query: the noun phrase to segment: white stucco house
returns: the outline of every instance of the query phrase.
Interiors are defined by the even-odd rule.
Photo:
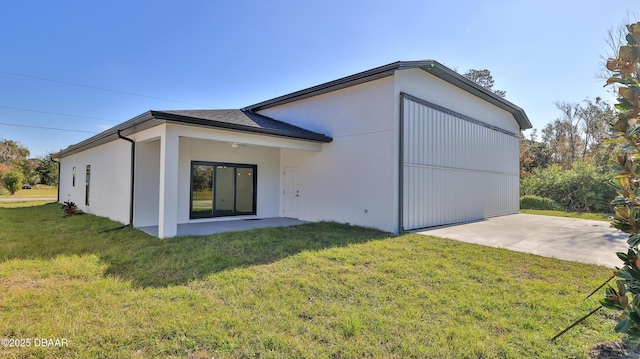
[[[519,212],[519,132],[532,126],[521,108],[470,81],[434,60],[393,63],[239,109],[209,110],[149,111],[55,154],[60,163],[59,201],[72,200],[84,211],[138,227],[157,226],[159,238],[176,236],[179,223],[285,217],[309,221],[328,220],[376,228],[394,233],[407,230],[515,213]]]

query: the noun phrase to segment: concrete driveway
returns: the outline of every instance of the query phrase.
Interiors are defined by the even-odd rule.
[[[491,218],[475,222],[413,231],[415,233],[435,236],[506,249],[579,262],[596,264],[612,267],[622,267],[622,262],[616,256],[615,252],[626,252],[628,247],[626,241],[628,235],[618,230],[611,228],[610,222],[526,214],[516,214]]]

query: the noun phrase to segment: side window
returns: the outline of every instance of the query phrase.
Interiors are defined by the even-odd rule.
[[[85,201],[85,205],[89,206],[90,194],[90,179],[91,165],[87,165],[86,168],[86,182]]]
[[[76,167],[73,167],[72,174],[72,187],[75,187],[76,177]]]

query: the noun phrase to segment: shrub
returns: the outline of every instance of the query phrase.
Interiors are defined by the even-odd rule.
[[[77,213],[77,206],[74,202],[70,201],[65,201],[61,206],[61,210],[62,208],[65,214],[65,217],[68,217],[73,215]]]
[[[557,210],[561,208],[553,199],[534,195],[526,195],[521,197],[520,198],[520,209],[546,210]]]
[[[526,175],[521,181],[521,195],[532,195],[549,198],[568,210],[582,212],[586,211],[593,212],[611,212],[610,202],[615,196],[615,190],[608,184],[614,175],[606,173],[588,161],[581,160],[573,163],[570,169],[566,170],[555,164],[544,169],[537,169]]]
[[[24,177],[21,172],[14,171],[10,171],[10,172],[3,176],[3,181],[5,188],[9,191],[11,195],[14,195],[18,190],[22,188]]]

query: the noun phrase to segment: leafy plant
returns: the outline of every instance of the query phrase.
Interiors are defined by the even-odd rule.
[[[11,171],[3,176],[3,181],[5,188],[9,191],[11,195],[14,195],[18,190],[22,188],[24,177],[22,173],[17,171]]]
[[[617,252],[618,257],[623,261],[624,266],[613,273],[617,276],[616,288],[608,287],[605,298],[601,302],[604,307],[617,310],[622,312],[615,330],[625,334],[631,344],[635,346],[640,345],[640,253],[638,247],[640,243],[640,78],[640,22],[627,26],[628,33],[626,37],[627,44],[620,46],[617,58],[608,59],[606,66],[614,75],[607,80],[606,85],[614,84],[618,86],[617,118],[611,129],[613,136],[611,143],[618,143],[622,145],[620,154],[612,160],[612,168],[617,173],[611,184],[618,194],[612,202],[615,207],[615,215],[612,226],[628,234],[628,253]]]
[[[527,195],[520,197],[520,209],[550,210],[556,210],[560,208],[560,207],[553,199],[539,196],[531,195]]]
[[[605,173],[591,162],[584,160],[578,160],[573,163],[570,169],[563,169],[560,165],[555,164],[543,169],[535,169],[521,180],[521,195],[531,195],[549,198],[567,210],[583,212],[611,212],[609,203],[616,195],[615,191],[607,184],[613,176],[609,173]],[[535,210],[544,208],[531,208]]]
[[[77,206],[74,202],[70,201],[65,201],[61,206],[61,207],[65,213],[65,217],[68,217],[73,215],[76,214],[77,210]]]

